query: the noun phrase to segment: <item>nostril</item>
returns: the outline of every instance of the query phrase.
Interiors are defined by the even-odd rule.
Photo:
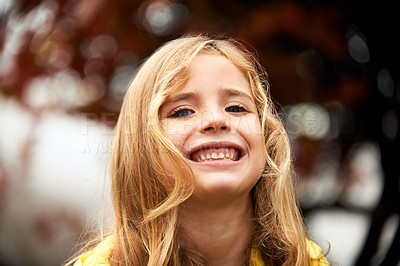
[[[215,127],[207,127],[203,130],[205,131],[209,131],[213,129]],[[225,126],[223,126],[218,129],[222,130],[226,130],[229,128]]]
[[[227,130],[227,126],[222,126],[221,125],[220,130],[225,130],[223,131]],[[213,127],[208,127],[204,129],[205,131],[209,131],[213,129]]]

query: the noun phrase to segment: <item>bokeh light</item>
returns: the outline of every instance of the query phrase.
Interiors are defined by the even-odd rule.
[[[350,29],[347,33],[348,49],[349,53],[354,60],[360,63],[367,63],[370,59],[369,50],[365,39],[356,32]]]
[[[148,1],[142,4],[138,11],[138,15],[139,23],[146,29],[150,32],[156,35],[162,36],[167,35],[171,33],[176,29],[176,25],[178,21],[182,20],[187,14],[187,8],[183,4],[159,0],[161,1]]]

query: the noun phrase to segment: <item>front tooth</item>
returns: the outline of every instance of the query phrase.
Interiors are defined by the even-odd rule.
[[[218,157],[217,153],[212,153],[211,158],[214,159],[218,159]]]
[[[200,155],[201,161],[205,161],[206,159],[206,157],[202,154]]]
[[[225,154],[222,152],[220,152],[218,157],[221,159],[225,158]]]

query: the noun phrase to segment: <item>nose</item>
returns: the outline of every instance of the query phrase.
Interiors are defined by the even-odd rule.
[[[218,108],[213,108],[211,107],[204,111],[201,117],[201,132],[204,133],[214,133],[222,131],[230,131],[230,125],[228,116],[227,116],[223,110],[218,110]]]

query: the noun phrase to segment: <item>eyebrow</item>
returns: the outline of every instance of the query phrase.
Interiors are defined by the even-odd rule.
[[[197,94],[194,92],[187,92],[183,93],[180,93],[172,98],[173,97],[168,97],[165,102],[165,103],[169,104],[171,103],[175,103],[181,101],[187,100],[191,98],[195,98]]]
[[[232,88],[223,88],[221,93],[229,97],[237,97],[249,100],[253,103],[253,98],[246,93],[240,90]],[[176,96],[172,97],[168,97],[164,104],[172,104],[177,102],[195,98],[198,94],[195,92],[186,92],[182,93],[178,93]]]
[[[253,98],[246,93],[240,90],[232,88],[223,88],[222,90],[224,94],[225,94],[231,97],[238,97],[242,98],[247,99],[253,102]]]

